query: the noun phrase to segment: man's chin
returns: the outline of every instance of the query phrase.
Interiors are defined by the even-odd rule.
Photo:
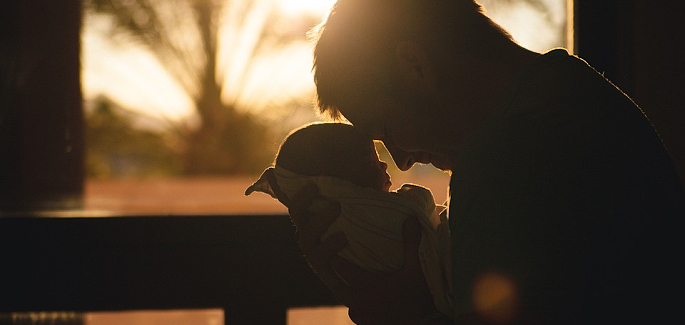
[[[431,162],[432,165],[436,168],[447,172],[451,171],[452,167],[451,162],[447,159],[443,157],[431,157],[433,158]]]
[[[435,167],[443,171],[451,171],[452,167],[451,161],[444,156],[436,154],[429,153],[425,153],[415,158],[417,163],[426,164],[431,164]]]
[[[416,164],[427,165],[429,164],[438,169],[442,171],[449,172],[451,172],[452,167],[450,162],[441,160],[435,160],[437,161],[421,162],[416,162]],[[411,169],[411,167],[408,169],[407,170]],[[413,163],[412,166],[413,168]]]

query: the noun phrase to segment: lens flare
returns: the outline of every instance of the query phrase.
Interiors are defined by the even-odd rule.
[[[479,315],[489,322],[500,324],[508,323],[516,317],[518,310],[519,300],[517,287],[514,281],[509,277],[503,274],[493,272],[489,272],[481,275],[475,282],[473,289],[473,300],[474,306]]]

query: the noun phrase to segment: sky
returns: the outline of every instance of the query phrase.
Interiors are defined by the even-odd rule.
[[[107,30],[112,24],[104,17],[85,17],[82,35],[82,83],[85,100],[105,95],[127,109],[152,117],[167,120],[178,121],[191,118],[194,111],[192,100],[168,74],[152,55],[141,46],[120,46],[109,40],[102,32]],[[265,54],[258,59],[243,82],[242,102],[256,110],[272,107],[279,102],[299,97],[305,102],[313,100],[314,88],[311,72],[312,44],[303,40],[274,52]],[[536,8],[524,1],[513,1],[481,0],[488,15],[510,32],[516,41],[533,50],[543,52],[555,47],[565,46],[565,40],[559,37],[565,26],[567,0],[541,0],[549,10],[549,14],[543,17]],[[323,17],[335,0],[274,0],[284,14],[295,16],[304,12]],[[225,77],[229,80],[238,78],[230,75]],[[234,95],[226,93],[227,98]]]

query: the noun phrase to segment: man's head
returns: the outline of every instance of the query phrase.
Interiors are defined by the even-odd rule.
[[[420,162],[429,155],[446,157],[452,154],[438,139],[449,138],[445,133],[450,127],[443,118],[445,111],[461,105],[445,95],[452,92],[454,83],[468,83],[469,76],[454,70],[450,71],[443,63],[457,59],[465,62],[490,56],[501,48],[512,43],[509,35],[482,14],[480,6],[472,0],[339,0],[313,35],[317,42],[314,54],[314,72],[319,110],[337,119],[341,114],[363,132],[385,143],[399,168],[405,170],[414,162]],[[414,157],[398,162],[400,151]],[[448,170],[450,164],[440,164]]]
[[[359,186],[388,191],[391,185],[390,177],[387,173],[387,164],[379,159],[372,139],[358,132],[352,125],[340,123],[313,123],[295,130],[290,133],[281,146],[275,164],[278,166],[303,175],[314,176],[332,176],[350,181]]]

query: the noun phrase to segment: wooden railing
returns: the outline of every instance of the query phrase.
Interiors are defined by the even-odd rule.
[[[286,324],[286,310],[293,307],[334,305],[335,301],[304,260],[296,243],[295,231],[287,216],[283,215],[263,216],[186,216],[79,218],[16,217],[0,218],[1,296],[0,313],[28,311],[82,311],[166,309],[223,308],[225,324]]]

